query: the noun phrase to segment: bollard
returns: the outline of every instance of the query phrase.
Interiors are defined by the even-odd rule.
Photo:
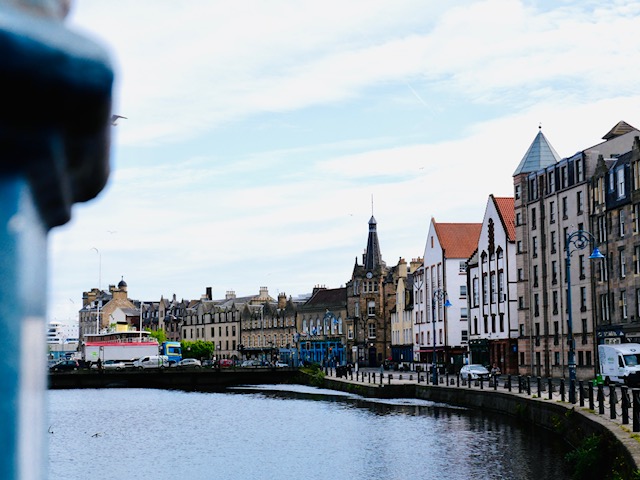
[[[595,410],[594,397],[593,383],[589,381],[588,387],[589,407],[590,410]]]
[[[409,376],[409,381],[412,382],[413,380],[413,376],[411,373]]]
[[[372,375],[373,381],[374,385],[376,382],[376,374],[377,373],[373,372],[373,377]],[[371,382],[372,381],[368,382],[371,383]]]
[[[537,389],[538,397],[541,398],[542,398],[542,381],[541,377],[538,376],[536,379],[537,383]]]
[[[633,432],[640,432],[640,390],[633,388],[632,391],[632,399],[633,407],[632,405],[633,424],[632,428]]]
[[[621,388],[621,408],[622,424],[626,426],[629,422],[629,406],[628,387],[624,385]]]
[[[482,380],[484,380],[481,376],[479,379],[480,385],[480,389],[483,390],[484,381]]]
[[[496,391],[498,386],[498,377],[496,376],[493,377],[494,387],[494,391]]]
[[[561,401],[564,402],[565,400],[565,381],[563,377],[560,381],[560,389]]]
[[[527,384],[527,395],[531,396],[531,376],[527,376],[526,380]]]
[[[460,385],[460,375],[458,375],[460,374],[456,375],[456,385],[459,389]]]
[[[548,388],[548,399],[550,400],[552,399],[553,391],[553,387],[552,378],[550,377],[547,378]]]
[[[579,403],[580,407],[584,407],[584,383],[581,379],[578,383],[579,393]]]
[[[469,375],[466,380],[468,387],[469,388],[471,388],[471,382],[472,384],[471,379]]]
[[[599,414],[603,415],[605,413],[604,402],[604,389],[603,385],[599,384],[598,387],[597,400],[598,398],[598,408]]]
[[[47,478],[46,439],[42,432],[46,430],[46,378],[43,331],[45,327],[47,279],[47,233],[53,227],[65,224],[70,218],[72,204],[92,199],[102,190],[108,178],[109,166],[108,154],[113,71],[105,51],[87,38],[68,30],[52,10],[44,11],[37,18],[29,14],[37,2],[0,2],[0,91],[4,92],[0,120],[0,287],[0,327],[10,355],[0,360],[0,417],[2,421],[2,451],[0,455],[0,476],[3,480]],[[38,2],[43,5],[55,2]]]
[[[389,374],[388,377],[388,384],[391,385],[392,378],[392,374]],[[381,386],[382,384],[382,378],[381,380]]]
[[[616,409],[617,398],[617,394],[615,385],[611,387],[610,388],[610,396],[609,394],[610,402],[610,418],[612,419],[616,419],[617,414]]]
[[[520,393],[521,394],[523,389],[522,386],[522,378],[519,374],[518,376],[518,393]]]
[[[507,387],[509,392],[513,391],[512,390],[512,378],[510,374],[507,377]]]

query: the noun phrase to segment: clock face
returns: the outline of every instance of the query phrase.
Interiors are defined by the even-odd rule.
[[[369,279],[371,279],[373,275],[372,272],[367,272],[366,277]]]

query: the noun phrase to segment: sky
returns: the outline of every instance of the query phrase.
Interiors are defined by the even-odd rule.
[[[513,196],[512,175],[540,128],[561,158],[596,144],[620,119],[640,128],[640,2],[486,0],[441,2],[428,0],[266,1],[75,0],[65,24],[107,48],[115,71],[113,113],[125,116],[112,128],[111,177],[97,199],[73,206],[73,220],[49,233],[49,320],[76,322],[84,291],[127,281],[130,298],[147,302],[163,298],[199,299],[211,286],[214,300],[233,290],[237,296],[257,295],[262,286],[272,295],[302,296],[318,285],[335,288],[345,285],[366,247],[369,219],[375,215],[382,256],[388,267],[423,255],[430,222],[482,222],[488,196]]]

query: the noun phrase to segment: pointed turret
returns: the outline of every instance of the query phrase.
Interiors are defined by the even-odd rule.
[[[560,157],[556,152],[546,138],[540,129],[538,133],[517,168],[513,175],[514,176],[524,173],[534,172],[545,168],[556,163],[562,159]]]
[[[363,262],[366,271],[372,271],[377,267],[383,264],[381,256],[377,232],[377,224],[373,214],[369,222],[369,229],[368,240]]]

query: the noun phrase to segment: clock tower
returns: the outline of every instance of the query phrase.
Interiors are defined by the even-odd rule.
[[[355,364],[357,361],[360,367],[378,367],[390,354],[390,329],[388,307],[385,301],[386,296],[386,290],[393,291],[394,287],[393,280],[390,284],[387,280],[390,270],[386,265],[381,256],[377,230],[377,223],[373,215],[368,222],[368,236],[367,245],[360,265],[356,259],[351,279],[347,284],[347,360]]]

